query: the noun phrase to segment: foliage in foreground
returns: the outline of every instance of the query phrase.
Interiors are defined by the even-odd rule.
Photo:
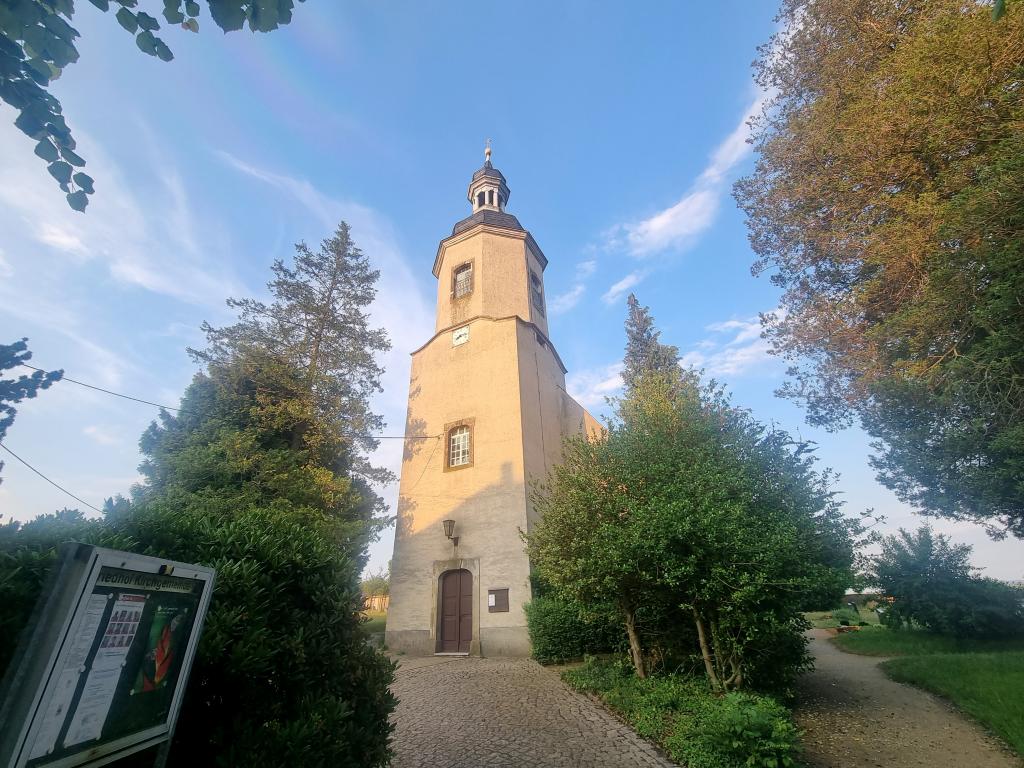
[[[901,531],[881,540],[881,553],[870,559],[871,569],[870,579],[895,601],[882,616],[883,623],[894,628],[917,626],[937,633],[961,637],[1009,637],[1024,634],[1024,591],[993,579],[981,578],[969,562],[971,546],[952,544],[947,536],[935,533],[929,526],[923,526],[915,532]]]
[[[759,768],[778,768],[795,765],[800,751],[799,734],[787,709],[768,696],[739,692],[718,695],[711,692],[705,679],[681,675],[657,675],[642,679],[633,674],[627,662],[598,662],[591,659],[583,667],[565,671],[562,678],[576,689],[598,695],[605,703],[628,721],[638,734],[660,744],[676,762],[693,768],[735,768],[739,766],[755,766]]]
[[[77,61],[79,56],[75,41],[81,35],[71,24],[75,11],[73,0],[8,0],[0,4],[0,98],[20,113],[14,124],[37,143],[34,153],[48,164],[48,171],[66,194],[68,204],[75,210],[84,211],[94,190],[93,179],[79,170],[86,161],[75,152],[76,143],[64,118],[60,101],[49,91],[50,84],[59,77],[66,66]],[[247,22],[251,31],[269,32],[290,21],[294,0],[206,0],[213,22],[225,32],[240,30]],[[134,37],[136,45],[142,52],[165,61],[173,60],[173,54],[164,41],[154,34],[161,26],[157,18],[138,8],[138,0],[89,0],[95,7],[106,12],[114,4],[116,22]],[[164,0],[161,13],[167,22],[192,32],[199,32],[200,5],[196,0]],[[157,2],[153,0],[150,9],[156,13]]]
[[[773,96],[754,123],[753,140],[759,156],[755,171],[735,187],[738,201],[747,214],[757,273],[771,271],[772,282],[784,289],[780,312],[767,317],[767,334],[776,352],[792,364],[784,395],[807,405],[810,423],[837,428],[858,417],[876,442],[878,479],[925,513],[991,524],[993,533],[1024,534],[1024,326],[1019,300],[1024,282],[1024,3],[1004,3],[1002,17],[993,22],[990,3],[955,0],[904,0],[900,2],[850,2],[846,0],[784,0],[780,13],[780,28],[755,65],[757,82]]]
[[[294,269],[275,264],[274,303],[235,302],[243,311],[239,324],[222,329],[206,328],[211,346],[197,356],[208,364],[186,391],[176,415],[163,414],[141,437],[143,484],[133,489],[132,498],[108,502],[103,520],[85,521],[79,515],[47,516],[28,525],[0,528],[0,598],[0,626],[16,629],[0,635],[0,657],[8,654],[37,594],[43,569],[62,540],[85,540],[154,556],[213,566],[218,571],[214,595],[193,668],[171,756],[171,765],[385,765],[389,759],[392,663],[369,647],[363,624],[360,579],[368,544],[386,522],[381,503],[366,481],[376,472],[366,461],[366,427],[376,422],[366,402],[380,375],[372,353],[387,345],[381,331],[368,329],[365,308],[373,298],[375,276],[342,225],[317,253],[300,245]]]
[[[675,633],[671,656],[699,656],[711,686],[720,692],[745,687],[784,692],[808,661],[802,610],[837,601],[851,580],[853,525],[845,519],[829,487],[829,476],[816,473],[810,446],[794,442],[786,433],[760,425],[748,412],[733,407],[721,388],[678,366],[676,348],[661,344],[646,309],[631,298],[625,371],[629,385],[602,439],[571,438],[563,445],[563,459],[533,497],[542,518],[526,539],[537,574],[555,593],[592,611],[605,607],[617,613],[625,628],[636,673],[643,678],[652,669],[651,638],[643,636],[642,615],[678,613],[690,631]]]
[[[19,635],[23,629],[56,560],[56,547],[62,542],[75,541],[119,549],[130,549],[135,545],[132,540],[109,529],[94,519],[87,519],[80,511],[66,509],[51,515],[43,515],[25,523],[10,521],[0,526],[0,679],[4,674],[15,652]]]
[[[959,709],[975,718],[1007,742],[1020,756],[1024,757],[1024,671],[1024,651],[1012,653],[971,653],[904,657],[883,662],[882,668],[893,679],[918,686],[951,700]]]
[[[40,389],[46,389],[63,377],[63,370],[51,372],[35,371],[30,374],[21,374],[11,379],[0,377],[0,443],[13,423],[17,412],[14,406],[23,400],[34,398]],[[0,376],[6,370],[18,368],[31,359],[32,355],[27,346],[28,338],[23,338],[11,344],[0,344]],[[0,472],[5,464],[0,460]]]
[[[588,615],[580,604],[554,595],[548,594],[535,597],[525,608],[533,658],[543,664],[559,663],[581,658],[586,655],[621,650],[625,644],[625,637],[621,625],[604,614]]]

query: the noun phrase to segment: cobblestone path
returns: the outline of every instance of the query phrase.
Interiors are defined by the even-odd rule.
[[[555,673],[529,660],[464,657],[432,657],[419,659],[401,659],[392,690],[400,702],[394,716],[396,757],[393,768],[565,768],[573,766],[596,768],[671,767],[675,765],[659,755],[655,748],[601,707],[565,686]]]
[[[890,680],[878,666],[882,659],[845,653],[828,641],[829,633],[825,630],[812,630],[811,650],[815,657],[815,670],[803,676],[799,682],[800,705],[794,713],[798,726],[804,730],[805,759],[812,768],[917,768],[1021,768],[1022,763],[972,721],[955,711],[949,703],[924,691]]]

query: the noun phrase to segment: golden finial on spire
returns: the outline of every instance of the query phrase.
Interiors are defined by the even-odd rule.
[[[489,137],[486,141],[485,154],[485,162],[489,163],[491,159],[491,155],[492,151],[491,146],[491,140]]]

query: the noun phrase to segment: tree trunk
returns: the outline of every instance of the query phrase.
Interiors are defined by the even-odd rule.
[[[635,612],[631,608],[625,610],[625,624],[629,641],[631,655],[637,675],[639,678],[646,678],[647,674],[641,645],[639,635],[636,628],[635,617]]]
[[[717,675],[708,642],[704,622],[694,606],[693,613],[698,635],[699,643],[706,673],[711,684],[714,690],[721,690],[721,685]]]

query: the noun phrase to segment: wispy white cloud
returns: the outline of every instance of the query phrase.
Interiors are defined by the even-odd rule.
[[[52,223],[39,221],[36,236],[39,242],[52,247],[57,250],[66,252],[75,255],[84,255],[88,249],[79,237],[63,228]]]
[[[602,296],[602,300],[606,304],[610,305],[615,303],[631,289],[640,283],[646,275],[646,271],[638,270],[628,274],[610,287]]]
[[[104,446],[110,446],[118,444],[122,442],[120,436],[110,429],[99,425],[88,425],[82,430],[84,434],[98,444]]]
[[[0,278],[7,278],[13,275],[14,270],[10,263],[7,259],[4,251],[0,248]]]
[[[758,316],[712,323],[704,328],[712,335],[699,342],[682,356],[681,362],[685,366],[702,369],[711,376],[735,378],[757,370],[764,370],[765,366],[775,362],[769,353],[770,345],[766,339],[761,338],[762,326]],[[777,315],[782,310],[774,310]]]
[[[720,191],[716,189],[699,188],[688,193],[676,204],[645,219],[625,226],[627,242],[631,253],[636,256],[646,256],[669,249],[682,250],[692,245],[697,236],[710,227],[718,210]]]
[[[576,280],[581,281],[585,280],[592,276],[596,270],[597,266],[596,260],[591,259],[577,263],[576,268]]]
[[[562,314],[574,308],[579,302],[585,293],[587,287],[583,284],[579,283],[574,285],[571,289],[561,294],[557,295],[548,302],[548,308],[551,314],[556,315]]]
[[[152,177],[132,172],[133,184],[129,183],[125,173],[90,136],[76,131],[82,154],[89,157],[88,172],[96,178],[97,190],[85,215],[72,211],[32,150],[32,142],[11,125],[0,121],[0,231],[24,233],[28,236],[5,244],[13,264],[38,261],[41,247],[79,263],[94,261],[104,264],[115,281],[194,304],[221,306],[224,296],[237,292],[238,284],[225,267],[199,249],[195,232],[197,215],[189,203],[188,194],[172,165],[165,160],[143,164],[139,167],[164,169]]]
[[[591,409],[597,408],[604,404],[605,398],[614,396],[621,390],[623,383],[621,374],[623,366],[620,361],[612,364],[595,368],[581,370],[570,374],[567,378],[566,383],[567,390],[574,399],[586,408]]]
[[[608,248],[624,248],[633,256],[641,258],[668,251],[681,251],[693,246],[701,234],[713,224],[723,196],[728,175],[750,152],[748,121],[761,110],[765,102],[765,95],[761,94],[751,102],[737,125],[712,153],[706,166],[683,197],[672,205],[646,218],[614,226],[604,235]]]
[[[757,371],[765,371],[765,366],[776,362],[769,354],[769,343],[760,337],[761,325],[758,316],[712,323],[704,328],[711,335],[699,341],[681,356],[680,366],[701,369],[708,376],[736,378]],[[620,392],[623,386],[621,361],[578,371],[567,376],[567,391],[580,403],[591,410],[604,404],[605,398],[614,396]]]
[[[549,311],[555,315],[562,314],[571,310],[579,303],[586,291],[587,282],[597,269],[597,260],[589,259],[577,263],[574,278],[574,283],[570,289],[554,297],[548,304]]]

